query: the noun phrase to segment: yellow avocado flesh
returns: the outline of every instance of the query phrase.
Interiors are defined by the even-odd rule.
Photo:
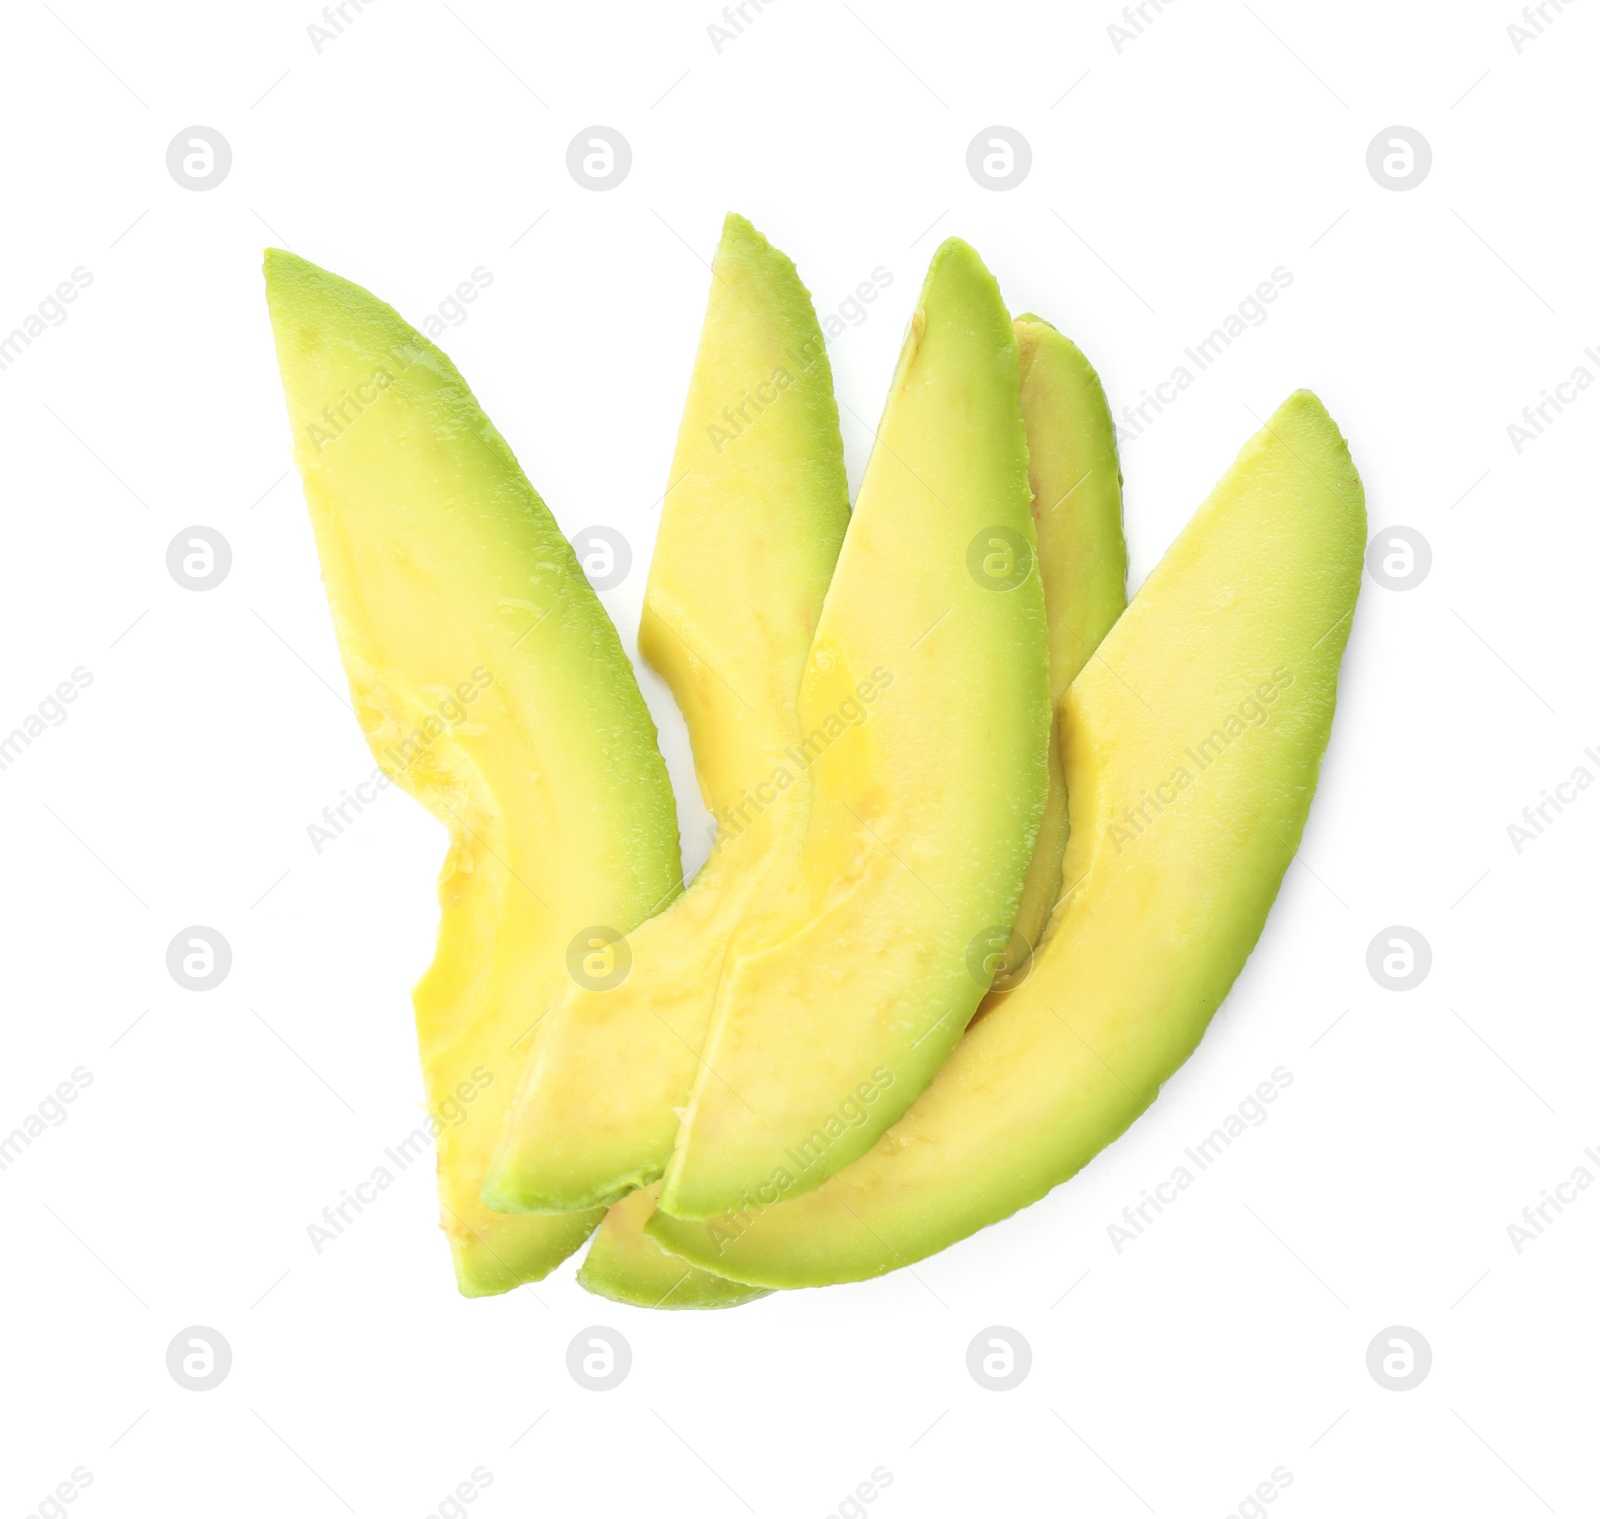
[[[1052,711],[1126,606],[1127,555],[1122,526],[1121,478],[1113,421],[1099,377],[1077,346],[1044,320],[1026,314],[1015,321],[1021,379],[1021,405],[1029,452],[1029,475],[1047,617]],[[1026,974],[1062,887],[1062,860],[1068,834],[1068,807],[1057,716],[1052,721],[1047,798],[1012,937],[997,969],[996,988],[1005,989]]]
[[[661,1207],[683,1217],[707,1217],[775,1186],[803,1191],[863,1153],[928,1083],[976,1009],[990,978],[975,974],[973,946],[1012,926],[1045,799],[1049,712],[1043,597],[1035,557],[1015,336],[994,281],[970,247],[951,239],[935,255],[905,345],[801,683],[800,720],[813,791],[807,833],[786,898],[738,941],[723,975],[709,1040],[666,1175]]]
[[[661,1176],[692,1089],[730,936],[788,870],[804,836],[810,783],[797,709],[801,676],[849,517],[843,453],[828,361],[812,303],[793,265],[742,218],[730,215],[724,229],[650,574],[640,638],[641,650],[667,681],[686,717],[703,797],[719,828],[712,855],[689,889],[669,909],[628,936],[631,968],[622,983],[604,990],[571,985],[546,1020],[484,1192],[495,1208],[559,1212],[611,1201]],[[612,1223],[620,1231],[634,1215],[630,1210]]]
[[[1076,1172],[1129,1126],[1193,1049],[1253,948],[1303,830],[1333,716],[1338,670],[1358,590],[1366,532],[1362,488],[1340,433],[1315,396],[1299,391],[1250,442],[1066,694],[1063,735],[1072,830],[1064,871],[1070,888],[1027,979],[978,1019],[921,1099],[866,1157],[805,1197],[701,1222],[655,1214],[647,1232],[687,1260],[754,1284],[792,1288],[869,1278],[918,1260],[1029,1204]]]
[[[618,638],[555,522],[450,361],[368,291],[276,249],[266,259],[267,292],[300,470],[353,705],[379,766],[447,824],[451,844],[439,885],[441,919],[436,958],[413,994],[428,1108],[437,1143],[442,1220],[463,1294],[490,1295],[542,1277],[583,1242],[601,1217],[596,1211],[558,1218],[496,1216],[479,1199],[482,1178],[544,1013],[567,984],[566,947],[593,924],[632,928],[681,888],[674,803],[651,721]]]
[[[1052,692],[1059,698],[1126,604],[1126,552],[1121,523],[1121,496],[1114,427],[1097,375],[1077,347],[1042,320],[1029,316],[1014,321],[1021,360],[1021,399],[1050,644]],[[596,1236],[578,1280],[604,1295],[639,1304],[671,1288],[677,1306],[726,1306],[729,1289],[717,1278],[700,1299],[701,1273],[677,1256],[641,1256],[640,1245],[655,1243],[641,1234],[654,1210],[659,1184],[612,1207]],[[1019,933],[1029,910],[1029,895],[1039,881],[1038,921],[1026,933],[1029,947],[1058,896],[1067,830],[1067,804],[1057,739],[1052,727],[1050,795],[1019,912]],[[1003,993],[997,988],[979,1009],[997,1004]]]
[[[655,1207],[661,1184],[656,1182],[627,1196],[608,1210],[604,1223],[594,1237],[576,1276],[580,1285],[593,1294],[630,1305],[650,1309],[706,1309],[738,1306],[768,1295],[767,1289],[731,1281],[691,1264],[667,1251],[643,1231]]]

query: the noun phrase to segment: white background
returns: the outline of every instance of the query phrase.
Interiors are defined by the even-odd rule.
[[[1273,1515],[1588,1513],[1594,1504],[1597,1188],[1517,1255],[1506,1227],[1600,1145],[1592,958],[1596,790],[1517,854],[1506,827],[1600,743],[1594,684],[1595,391],[1518,455],[1505,428],[1596,344],[1593,82],[1600,14],[1572,5],[1518,54],[1512,4],[1180,0],[1117,52],[1107,4],[937,7],[896,0],[777,0],[718,53],[711,0],[529,8],[486,0],[377,0],[318,54],[311,3],[20,3],[7,11],[0,333],[83,265],[93,284],[0,378],[5,518],[0,730],[8,731],[80,664],[94,683],[0,778],[6,973],[0,1132],[82,1065],[93,1084],[0,1178],[0,1516],[27,1514],[78,1465],[93,1472],[73,1515],[426,1515],[477,1466],[494,1474],[467,1512],[826,1516],[878,1466],[894,1477],[866,1512],[888,1519],[980,1513],[1226,1516],[1277,1466],[1293,1472]],[[1262,416],[1299,384],[1318,390],[1352,441],[1376,529],[1404,523],[1431,542],[1433,572],[1411,592],[1364,586],[1321,795],[1262,944],[1199,1052],[1132,1132],[1049,1200],[916,1268],[874,1283],[777,1297],[726,1314],[645,1314],[588,1297],[562,1272],[500,1300],[458,1300],[422,1165],[318,1257],[305,1228],[418,1119],[408,989],[429,958],[442,830],[392,791],[319,856],[306,827],[372,766],[349,713],[289,446],[257,265],[276,241],[366,284],[419,322],[479,265],[494,281],[444,343],[565,527],[613,524],[634,544],[635,572],[605,599],[629,647],[722,212],[740,208],[795,259],[825,313],[881,264],[893,285],[832,348],[853,482],[927,257],[947,233],[975,242],[1015,307],[1043,313],[1082,343],[1118,406],[1134,401],[1280,264],[1294,276],[1282,299],[1123,456],[1136,585]],[[1121,1255],[1106,1228],[1278,1064],[1295,1078],[1269,1116]],[[235,967],[212,993],[179,990],[164,967],[172,934],[198,922],[226,934]],[[620,1329],[635,1355],[627,1382],[598,1395],[568,1377],[567,1342],[591,1323]],[[607,194],[580,189],[564,167],[568,141],[597,122],[630,139],[633,172]],[[214,1392],[182,1390],[164,1368],[168,1340],[196,1323],[228,1338],[234,1368]],[[1011,1393],[981,1390],[965,1370],[968,1341],[998,1324],[1031,1342],[1033,1373]],[[1426,135],[1435,165],[1419,189],[1387,191],[1367,171],[1368,142],[1397,122]],[[167,543],[194,523],[220,530],[235,556],[222,586],[195,594],[167,573]],[[1403,995],[1374,984],[1366,946],[1395,923],[1426,935],[1433,972]],[[966,145],[996,122],[1030,140],[1032,173],[1004,194],[973,182]],[[194,123],[226,135],[233,171],[204,194],[168,176],[167,143]],[[1399,1394],[1368,1375],[1367,1344],[1395,1324],[1432,1344],[1429,1379]],[[680,721],[643,671],[682,799],[694,797]],[[704,815],[684,807],[691,864],[704,849]]]

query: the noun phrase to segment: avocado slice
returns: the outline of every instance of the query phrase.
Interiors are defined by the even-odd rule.
[[[1015,320],[1021,379],[1021,405],[1029,452],[1029,476],[1047,618],[1052,719],[1046,804],[1022,894],[1015,930],[999,959],[995,988],[1008,989],[1026,975],[1062,886],[1062,862],[1068,834],[1068,805],[1059,736],[1059,707],[1065,692],[1126,606],[1127,553],[1122,523],[1121,477],[1113,419],[1099,377],[1077,345],[1039,317],[1027,313]]]
[[[295,447],[352,702],[378,765],[447,824],[451,843],[439,885],[441,920],[435,959],[413,993],[428,1108],[436,1134],[442,1219],[464,1295],[491,1295],[543,1277],[592,1233],[600,1214],[497,1217],[480,1202],[480,1185],[543,1012],[567,983],[566,950],[580,932],[597,924],[630,930],[681,888],[674,801],[652,722],[618,638],[557,525],[450,360],[371,293],[287,252],[267,252],[267,292]]]
[[[761,1195],[808,1189],[864,1152],[926,1086],[974,1013],[990,979],[973,973],[973,946],[1012,927],[1044,804],[1050,715],[1044,609],[1030,501],[1016,340],[996,283],[971,247],[952,238],[933,256],[805,669],[799,709],[813,791],[808,829],[786,899],[741,936],[725,970],[708,1044],[666,1174],[660,1207],[683,1217],[706,1217]]]
[[[847,486],[831,371],[813,304],[792,263],[741,216],[729,216],[724,227],[647,588],[639,647],[668,682],[687,720],[701,792],[719,827],[713,853],[684,896],[629,936],[632,967],[623,983],[603,990],[571,985],[546,1020],[483,1193],[493,1207],[508,1211],[562,1211],[609,1203],[660,1177],[694,1081],[730,936],[785,874],[805,832],[810,786],[797,710],[801,675],[849,517]],[[622,1230],[635,1215],[630,1210],[611,1226]]]
[[[1295,393],[1247,445],[1066,694],[1063,745],[1073,827],[1064,870],[1070,888],[1027,980],[979,1018],[919,1101],[867,1156],[808,1195],[770,1207],[759,1199],[709,1222],[654,1215],[646,1232],[687,1260],[754,1284],[790,1288],[869,1278],[916,1261],[1031,1203],[1071,1176],[1127,1128],[1194,1048],[1255,944],[1302,833],[1333,719],[1338,670],[1358,593],[1366,533],[1363,491],[1344,439],[1316,396]]]
[[[1029,315],[1014,320],[1021,363],[1021,405],[1030,460],[1029,471],[1049,634],[1053,707],[1126,605],[1127,553],[1122,531],[1121,486],[1113,422],[1097,375],[1077,346],[1040,318]],[[669,1292],[668,1306],[731,1306],[729,1287],[660,1247],[644,1232],[661,1189],[657,1183],[610,1208],[577,1279],[600,1294],[649,1307]],[[1019,970],[1025,975],[1038,930],[1059,892],[1067,833],[1067,803],[1055,723],[1052,727],[1050,793],[1019,910],[1018,935],[1026,934]],[[1037,889],[1039,922],[1025,930],[1030,894]],[[999,978],[978,1016],[999,1002],[1006,984]],[[659,1254],[650,1257],[640,1247],[652,1243]]]
[[[769,1295],[768,1289],[735,1282],[691,1264],[666,1250],[643,1231],[655,1208],[660,1189],[659,1181],[632,1193],[610,1208],[577,1273],[577,1283],[593,1294],[630,1305],[650,1309],[709,1309],[739,1306]]]

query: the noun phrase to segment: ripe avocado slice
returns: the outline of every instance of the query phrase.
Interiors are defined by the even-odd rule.
[[[1120,478],[1112,419],[1097,375],[1076,345],[1038,317],[1024,316],[1014,322],[1021,359],[1021,404],[1030,459],[1030,477],[1049,632],[1053,706],[1124,608],[1127,556],[1122,533]],[[658,1183],[612,1206],[593,1242],[578,1280],[600,1294],[651,1307],[663,1293],[671,1294],[667,1306],[730,1306],[729,1287],[656,1244],[657,1256],[642,1255],[641,1245],[655,1242],[643,1234],[661,1190]],[[1066,796],[1058,743],[1052,726],[1050,796],[1030,867],[1018,928],[1031,949],[1059,891],[1067,828]],[[1023,915],[1036,882],[1041,882],[1040,923],[1025,931]],[[999,981],[979,1013],[999,1003],[1004,985]]]
[[[631,929],[680,889],[675,807],[653,726],[618,638],[555,522],[450,360],[369,292],[284,251],[266,254],[267,292],[299,465],[353,704],[379,766],[447,824],[451,845],[440,880],[441,923],[435,961],[414,990],[415,1012],[428,1105],[436,1128],[442,1220],[463,1294],[490,1295],[542,1277],[583,1242],[601,1215],[498,1217],[479,1201],[483,1173],[528,1055],[538,1018],[567,983],[566,949],[580,931],[597,924]]]
[[[1127,553],[1122,524],[1121,478],[1113,419],[1098,375],[1075,344],[1042,319],[1028,313],[1015,320],[1021,378],[1021,405],[1029,452],[1029,475],[1047,615],[1052,721],[1047,799],[1012,936],[998,966],[995,987],[1005,990],[1026,974],[1062,887],[1062,861],[1068,834],[1068,807],[1059,738],[1059,707],[1065,692],[1126,606]]]
[[[976,1009],[990,977],[974,973],[974,946],[1012,927],[1044,804],[1050,715],[1044,611],[1030,503],[1016,339],[995,282],[970,246],[952,238],[937,251],[918,303],[805,670],[799,709],[812,781],[811,817],[789,897],[737,947],[725,972],[707,1047],[667,1172],[660,1206],[683,1217],[708,1217],[770,1187],[804,1191],[864,1152],[929,1082]]]
[[[1026,982],[990,1005],[913,1108],[867,1156],[807,1196],[702,1222],[655,1214],[646,1231],[687,1260],[757,1285],[798,1287],[869,1278],[916,1261],[1033,1202],[1077,1171],[1130,1125],[1194,1048],[1255,944],[1303,830],[1333,718],[1338,669],[1357,595],[1366,533],[1363,489],[1337,427],[1313,394],[1295,393],[1247,445],[1066,694],[1063,745],[1073,827],[1064,870],[1070,889]]]
[[[668,682],[687,719],[701,791],[720,829],[712,855],[687,892],[659,916],[630,935],[631,969],[623,983],[605,990],[571,985],[546,1020],[483,1195],[506,1211],[561,1211],[608,1203],[660,1177],[694,1082],[730,935],[789,869],[805,830],[810,777],[795,757],[804,741],[796,712],[801,675],[850,513],[830,365],[810,298],[792,263],[741,217],[729,216],[724,228],[649,579],[640,648]]]
[[[593,1294],[634,1306],[652,1309],[707,1309],[739,1306],[769,1295],[767,1289],[728,1280],[675,1256],[643,1232],[661,1190],[659,1181],[632,1193],[610,1208],[576,1275],[579,1284]]]

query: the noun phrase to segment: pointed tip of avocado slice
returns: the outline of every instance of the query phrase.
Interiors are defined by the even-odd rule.
[[[269,292],[296,281],[311,278],[337,279],[338,277],[289,250],[269,246],[263,253],[262,268]]]
[[[799,281],[797,266],[789,256],[776,246],[744,214],[730,210],[725,217],[719,242],[714,258],[714,269],[731,259],[747,261],[752,266],[765,266],[768,271],[776,269]],[[810,297],[802,282],[799,287]]]

